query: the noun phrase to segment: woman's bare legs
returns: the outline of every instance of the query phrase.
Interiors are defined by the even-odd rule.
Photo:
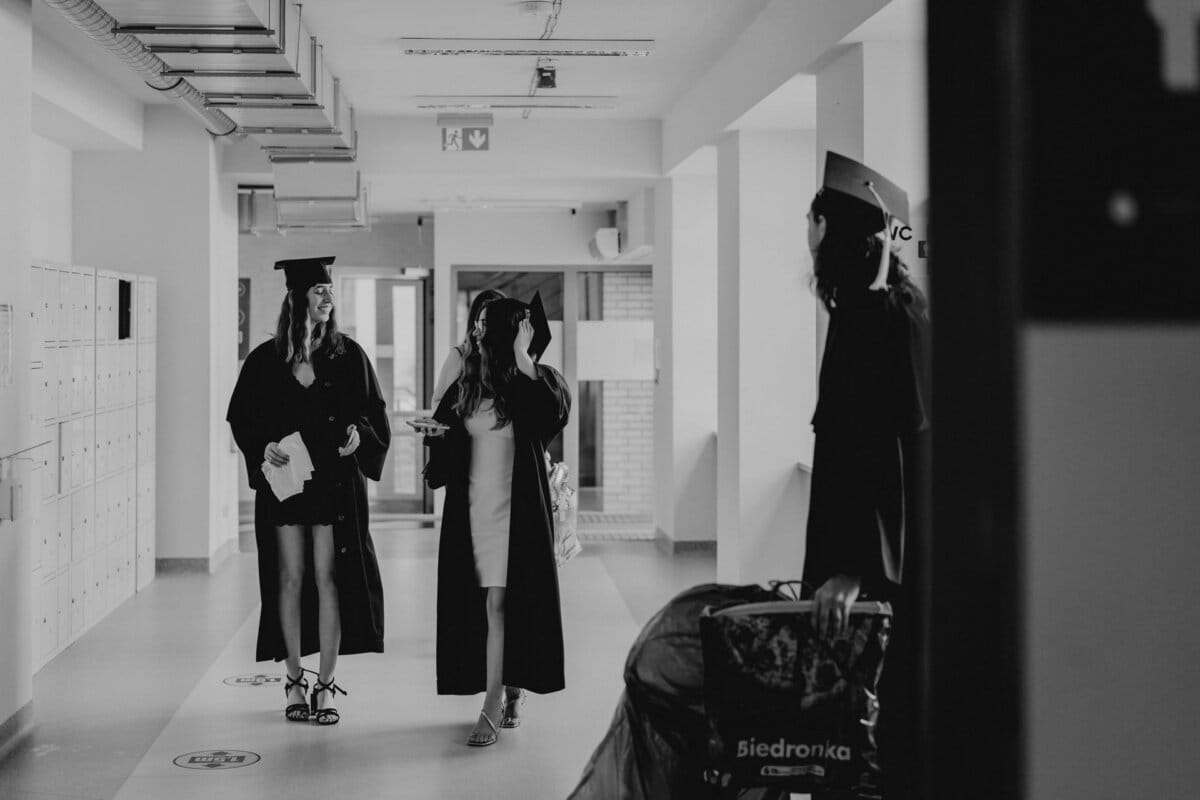
[[[326,683],[334,679],[341,637],[340,614],[335,576],[335,552],[332,525],[313,525],[314,576],[318,590],[320,661],[318,681]],[[318,708],[334,708],[333,692],[322,692],[318,700]]]
[[[486,643],[486,691],[483,710],[496,726],[500,725],[502,702],[504,694],[503,675],[504,651],[504,587],[487,587],[486,608],[488,627]],[[494,735],[492,728],[481,716],[471,734],[471,740],[487,739]]]
[[[301,677],[301,596],[304,572],[304,530],[300,525],[277,526],[278,574],[278,605],[280,626],[286,653],[287,672],[289,677]],[[287,704],[303,704],[306,700],[303,689],[294,685],[287,697]]]

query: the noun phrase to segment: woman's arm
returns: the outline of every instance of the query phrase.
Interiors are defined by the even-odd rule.
[[[463,366],[463,358],[460,348],[456,346],[448,353],[439,373],[431,400],[431,407],[436,409],[441,399],[445,394],[450,385],[460,376]]]
[[[266,429],[266,421],[262,405],[267,386],[265,370],[269,366],[257,351],[253,351],[243,364],[230,399],[226,419],[229,423],[236,443],[244,456],[250,486],[254,489],[264,488],[268,485],[260,469],[265,457],[265,449],[271,439],[270,434]]]
[[[535,377],[531,377],[522,370],[513,380],[511,386],[512,400],[509,404],[510,414],[517,423],[530,432],[545,444],[552,440],[565,426],[569,416],[572,399],[564,377],[556,370],[546,365],[535,365],[534,370]]]

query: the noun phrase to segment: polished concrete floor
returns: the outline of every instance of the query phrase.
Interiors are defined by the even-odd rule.
[[[338,698],[343,722],[329,729],[283,721],[282,665],[252,661],[258,602],[254,554],[241,552],[214,575],[166,574],[114,612],[37,674],[34,681],[36,729],[0,766],[0,798],[7,800],[99,799],[140,800],[211,798],[484,798],[535,800],[566,797],[608,725],[621,690],[621,670],[629,645],[646,620],[678,590],[714,579],[715,560],[711,554],[662,555],[650,542],[595,541],[561,570],[568,689],[550,696],[531,696],[518,729],[503,731],[497,745],[479,750],[464,744],[483,697],[438,697],[434,680],[434,589],[436,533],[386,524],[375,531],[384,579],[388,625],[385,654],[347,657],[339,665],[336,678],[351,694]]]

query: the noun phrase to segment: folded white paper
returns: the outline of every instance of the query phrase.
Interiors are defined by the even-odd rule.
[[[299,433],[295,432],[284,437],[277,446],[289,456],[289,461],[285,466],[277,467],[266,461],[263,462],[262,470],[277,499],[282,501],[302,492],[304,482],[310,478],[314,470],[308,451]]]

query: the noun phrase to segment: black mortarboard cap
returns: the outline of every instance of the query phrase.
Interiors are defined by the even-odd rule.
[[[887,212],[906,224],[910,221],[907,193],[890,180],[859,162],[832,151],[827,151],[825,165],[823,188],[849,196],[875,209],[880,209],[880,198],[886,205]],[[881,215],[879,229],[884,227]]]
[[[320,283],[333,283],[328,267],[334,263],[336,257],[330,256],[319,257],[282,260],[275,262],[274,269],[281,269],[285,271],[287,290],[294,292],[305,292],[314,285]]]
[[[530,315],[530,320],[534,330],[534,334],[528,352],[533,358],[540,358],[550,343],[552,336],[540,292],[536,292],[529,305]]]

